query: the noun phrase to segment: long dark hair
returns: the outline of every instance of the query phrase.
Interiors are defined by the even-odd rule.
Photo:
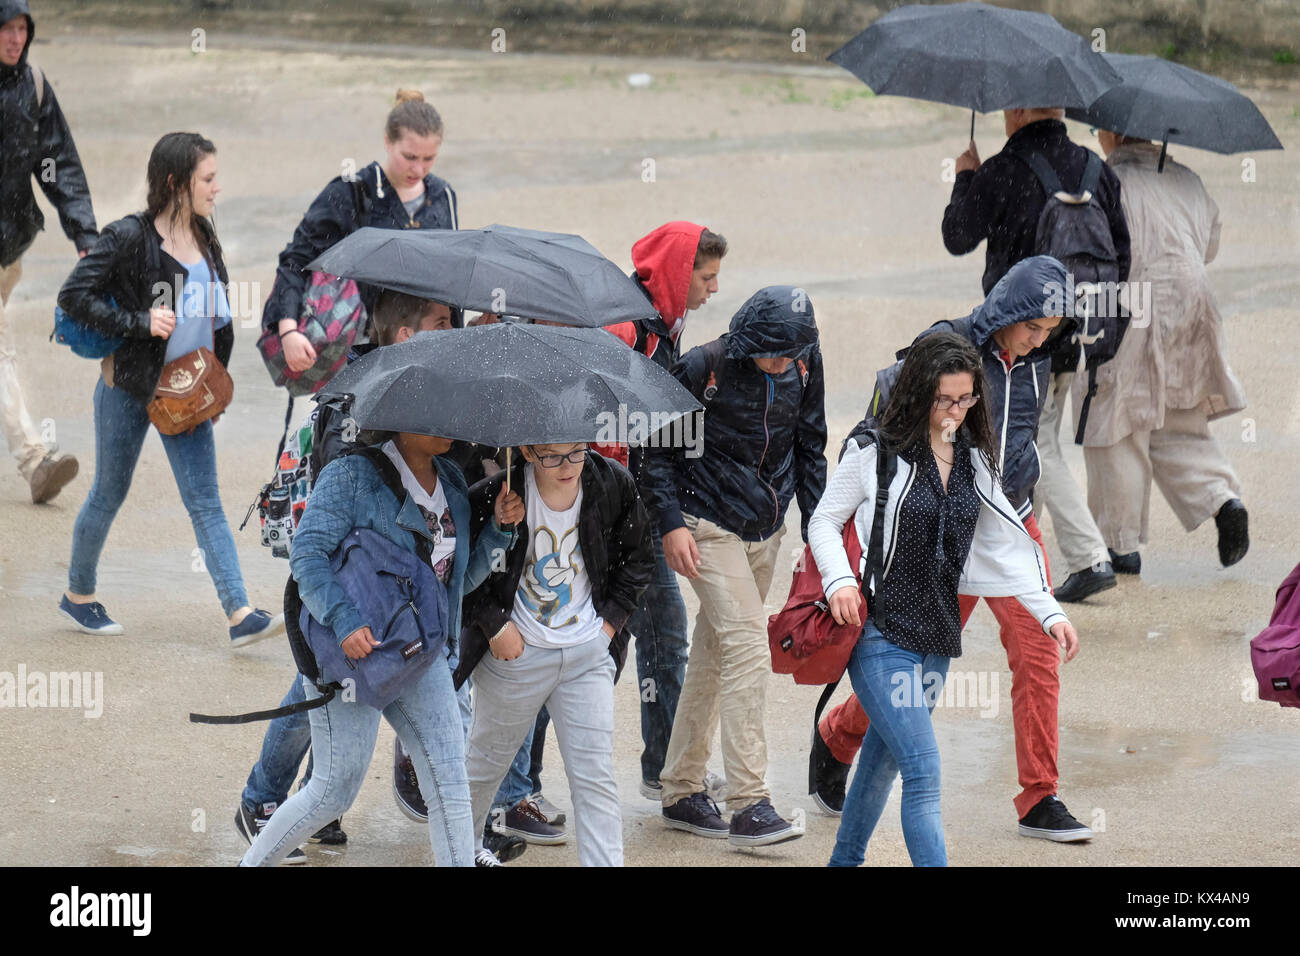
[[[174,230],[179,225],[183,207],[182,197],[187,197],[192,220],[187,224],[210,268],[215,269],[216,238],[215,227],[206,219],[193,212],[191,184],[195,169],[204,158],[217,152],[215,145],[200,134],[188,132],[173,132],[164,135],[154,146],[148,162],[147,173],[148,192],[146,215],[151,221],[170,208],[169,220]]]
[[[890,396],[880,424],[881,439],[887,447],[896,452],[929,443],[930,416],[941,375],[968,372],[973,378],[973,393],[981,400],[968,410],[958,433],[982,453],[991,472],[997,476],[998,442],[992,425],[987,399],[987,389],[982,360],[977,350],[964,338],[954,333],[945,332],[929,335],[916,342],[907,353],[897,382]]]

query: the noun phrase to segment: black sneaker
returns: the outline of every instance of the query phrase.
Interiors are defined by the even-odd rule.
[[[474,867],[499,867],[503,866],[502,862],[488,849],[484,848],[476,851]]]
[[[1117,583],[1111,562],[1101,562],[1099,569],[1090,567],[1068,575],[1064,583],[1053,590],[1053,594],[1058,602],[1078,602],[1096,593],[1116,587]]]
[[[728,838],[730,843],[743,846],[763,846],[796,839],[803,835],[802,828],[797,829],[777,813],[766,797],[735,813],[732,818]]]
[[[1247,553],[1249,546],[1247,511],[1240,500],[1234,498],[1223,505],[1215,516],[1215,522],[1218,529],[1218,552],[1222,566],[1227,567],[1240,561]]]
[[[255,812],[248,809],[241,800],[235,818],[235,826],[238,831],[251,846],[253,842],[263,829],[276,808],[276,803],[259,804]],[[307,862],[307,857],[301,848],[294,848],[282,862],[286,865],[295,865]]]
[[[535,803],[525,798],[501,815],[500,823],[493,826],[496,832],[521,838],[529,844],[548,845],[556,845],[566,843],[567,835],[563,827],[550,824]]]
[[[347,834],[341,829],[341,817],[317,831],[310,839],[310,843],[331,846],[339,846],[346,845],[348,841]]]
[[[662,808],[662,815],[668,827],[685,831],[702,837],[722,839],[727,837],[729,831],[726,821],[722,818],[716,803],[704,792],[699,792],[679,800],[671,806]]]
[[[1137,575],[1141,573],[1141,558],[1139,550],[1123,554],[1118,554],[1113,549],[1108,549],[1113,571],[1117,574],[1128,574]]]
[[[394,739],[393,794],[399,808],[409,819],[419,823],[427,823],[427,808],[424,802],[412,761],[402,748],[400,740]]]
[[[1051,795],[1040,800],[1019,822],[1019,832],[1021,836],[1042,838],[1058,842],[1076,842],[1092,839],[1093,832],[1073,817],[1056,795]]]
[[[484,848],[489,851],[500,864],[510,862],[523,854],[527,847],[527,842],[518,836],[496,833],[489,825],[484,830],[483,839]]]
[[[832,753],[820,734],[816,722],[813,729],[812,743],[809,761],[809,791],[818,807],[827,815],[839,817],[842,812],[851,765],[840,762]]]

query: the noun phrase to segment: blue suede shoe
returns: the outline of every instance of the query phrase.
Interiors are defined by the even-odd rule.
[[[85,633],[107,636],[121,635],[124,629],[108,616],[102,604],[95,602],[84,604],[73,603],[64,594],[59,605],[60,611],[67,617],[72,620],[79,630]]]
[[[240,624],[229,628],[231,647],[241,647],[284,632],[285,626],[283,614],[273,616],[265,610],[255,609],[248,614]]]

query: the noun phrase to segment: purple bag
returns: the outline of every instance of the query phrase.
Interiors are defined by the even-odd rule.
[[[1300,564],[1283,581],[1277,592],[1275,607],[1269,625],[1251,641],[1251,661],[1258,681],[1260,699],[1276,701],[1283,707],[1300,707]]]

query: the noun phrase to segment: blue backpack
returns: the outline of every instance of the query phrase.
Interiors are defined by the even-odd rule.
[[[90,359],[102,359],[113,353],[125,343],[125,337],[106,335],[82,323],[56,304],[54,312],[55,325],[49,340],[68,347],[78,356]],[[161,268],[157,245],[148,239],[149,233],[145,231],[148,276],[152,279]],[[137,220],[142,228],[152,229],[145,216],[137,213],[129,217]],[[112,307],[118,305],[111,295],[105,298]]]
[[[296,580],[290,577],[285,588],[285,623],[291,649],[298,671],[312,681],[324,696],[271,710],[225,716],[190,714],[191,723],[232,724],[264,720],[314,709],[327,703],[341,690],[347,699],[381,710],[398,697],[404,688],[437,660],[445,666],[450,616],[447,590],[431,570],[427,540],[415,534],[416,552],[408,551],[377,532],[364,528],[351,530],[331,556],[330,563],[338,581],[368,623],[379,646],[358,662],[347,659],[333,630],[315,620],[301,600]],[[369,447],[354,452],[370,459],[400,503],[407,495],[393,464],[379,448]]]

